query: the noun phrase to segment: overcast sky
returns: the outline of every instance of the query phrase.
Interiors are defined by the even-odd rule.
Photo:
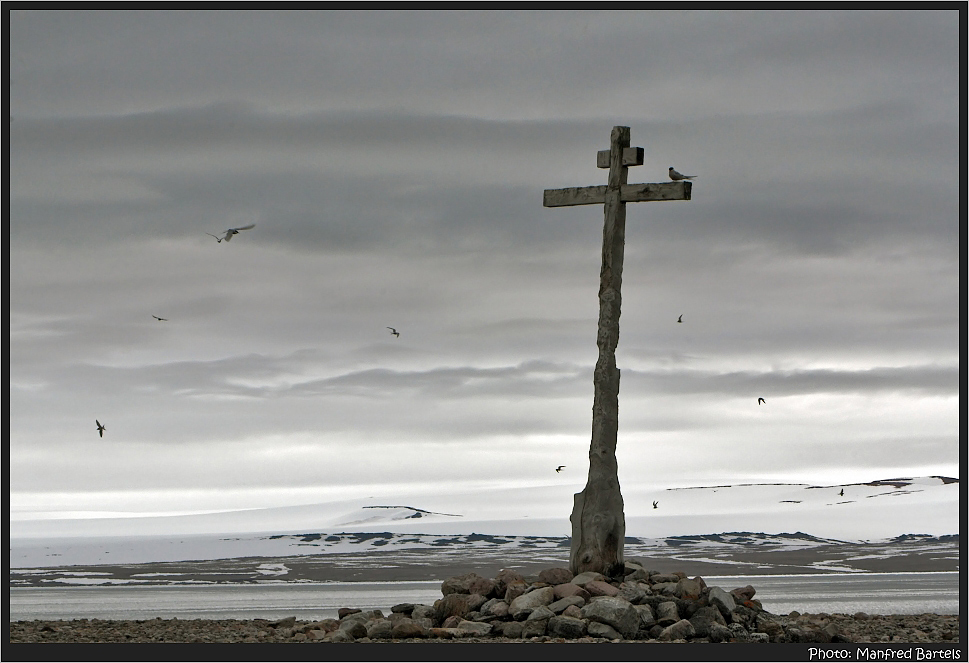
[[[619,363],[622,372],[618,455],[623,488],[785,481],[823,483],[959,473],[960,84],[958,12],[349,11],[348,12],[13,11],[9,39],[10,492],[13,511],[180,511],[281,506],[363,496],[406,497],[417,507],[448,512],[448,494],[505,486],[505,498],[521,507],[519,489],[555,484],[581,491],[588,466],[603,216],[601,206],[542,208],[542,189],[605,184],[595,160],[615,125],[631,126],[632,145],[645,148],[645,164],[629,170],[629,182],[666,182],[668,166],[696,176],[692,201],[628,204]],[[206,234],[256,223],[221,244]]]

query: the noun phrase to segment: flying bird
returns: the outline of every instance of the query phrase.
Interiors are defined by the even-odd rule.
[[[394,328],[390,327],[385,327],[390,330],[390,333],[396,337],[400,337],[400,333]]]
[[[255,223],[249,225],[241,227],[227,229],[224,233],[222,237],[205,232],[207,233],[204,233],[215,238],[216,238],[218,243],[221,243],[221,241],[230,241],[232,236],[239,233],[240,231],[250,229],[255,227]]]
[[[168,319],[163,318],[153,315],[151,316],[156,319],[158,321],[168,321]]]
[[[231,228],[225,231],[224,241],[230,241],[232,236],[239,233],[239,231],[253,228],[255,225],[254,223],[249,225],[237,228]]]
[[[97,420],[96,419],[96,423],[99,434],[99,436],[103,438],[103,433],[106,429],[107,428],[103,425]]]
[[[839,496],[844,496],[844,492],[843,488],[842,488],[839,494]]]
[[[653,508],[656,509],[658,508],[658,501],[653,501],[652,504],[653,504]]]
[[[558,473],[560,473],[562,469],[566,467],[567,466],[561,465],[557,467],[555,471]]]
[[[683,316],[681,315],[680,315],[677,321],[678,323],[682,323],[684,321],[682,320]]]
[[[758,405],[761,404],[766,404],[766,403],[765,399],[761,397],[762,398],[758,398]]]
[[[669,176],[671,180],[675,181],[692,179],[696,177],[695,175],[684,175],[675,170],[673,167],[669,167]]]

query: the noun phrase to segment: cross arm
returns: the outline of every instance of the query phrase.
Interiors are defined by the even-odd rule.
[[[692,190],[692,182],[686,181],[628,184],[620,186],[620,193],[621,203],[670,200],[691,200]],[[601,204],[605,202],[606,185],[586,187],[574,187],[559,189],[545,189],[544,194],[543,207],[549,207],[570,206],[592,204]]]

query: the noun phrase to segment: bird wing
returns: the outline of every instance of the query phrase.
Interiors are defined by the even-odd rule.
[[[213,237],[214,238],[216,238],[218,242],[221,242],[223,238],[213,234],[205,232],[205,234],[206,234]]]
[[[233,230],[237,231],[250,229],[255,227],[255,223],[249,225],[232,229]]]

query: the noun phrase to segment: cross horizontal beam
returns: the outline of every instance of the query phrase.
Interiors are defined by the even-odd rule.
[[[620,185],[620,198],[622,203],[633,202],[673,200],[691,200],[692,182],[686,181],[674,182],[630,184]],[[607,187],[603,186],[577,187],[544,190],[543,207],[553,207],[598,204],[604,204]]]
[[[622,149],[622,166],[636,166],[644,164],[644,148],[640,147],[627,147]],[[597,167],[604,169],[610,168],[610,150],[601,150],[597,152]]]

